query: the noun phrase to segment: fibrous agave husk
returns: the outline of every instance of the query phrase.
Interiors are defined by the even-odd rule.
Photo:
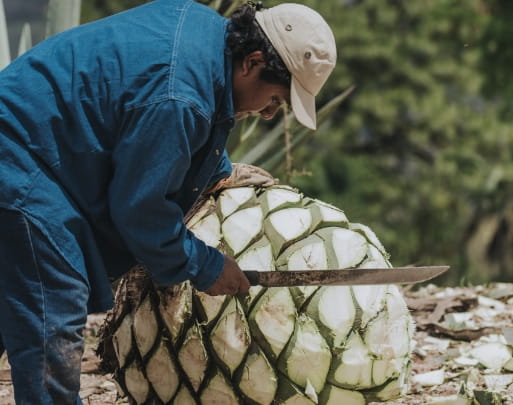
[[[121,280],[117,288],[115,308],[108,314],[99,348],[105,370],[113,373],[121,393],[137,404],[263,404],[281,404],[294,405],[329,404],[362,405],[372,401],[385,401],[402,395],[407,389],[414,326],[404,300],[396,286],[349,286],[274,288],[252,287],[248,294],[212,297],[196,290],[187,282],[167,288],[158,288],[153,285],[144,269],[138,267]],[[234,256],[242,269],[266,271],[363,267],[391,267],[387,253],[372,230],[365,225],[350,223],[343,211],[326,203],[306,197],[290,186],[275,186],[267,188],[244,187],[228,189],[203,201],[187,219],[188,228],[206,243]]]

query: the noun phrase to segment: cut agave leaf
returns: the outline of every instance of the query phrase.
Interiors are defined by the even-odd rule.
[[[147,295],[135,313],[134,320],[134,329],[135,339],[140,354],[143,358],[147,354],[155,343],[158,331],[158,324],[150,299],[149,295]]]
[[[198,221],[194,226],[190,228],[196,237],[204,241],[208,245],[216,248],[220,245],[221,237],[221,224],[219,218],[213,213]]]
[[[348,220],[346,216],[343,211],[317,200],[313,200],[315,201],[307,206],[311,210],[313,219],[311,226],[311,232],[323,227],[336,226],[346,228],[348,227]]]
[[[147,377],[161,401],[165,403],[169,402],[175,394],[179,386],[179,377],[178,372],[171,357],[170,353],[163,341],[161,341],[159,347],[151,356],[148,361],[146,368],[146,375]]]
[[[183,385],[182,385],[174,399],[173,404],[174,405],[198,405],[198,404],[187,388]]]
[[[362,339],[358,333],[353,332],[348,338],[344,348],[343,352],[337,355],[332,367],[329,378],[329,382],[339,387],[354,388],[369,388],[373,387],[372,380],[372,369],[373,361],[368,348],[364,343]]]
[[[326,244],[329,268],[339,269],[356,267],[365,258],[368,249],[368,245],[365,238],[359,233],[343,228],[328,227],[319,230],[314,233],[324,240]]]
[[[300,314],[297,319],[294,333],[291,339],[278,361],[278,368],[294,382],[304,389],[309,381],[317,393],[321,391],[325,384],[326,378],[331,362],[331,353],[329,348],[319,330],[315,322],[305,314]]]
[[[307,306],[306,312],[312,319],[316,320],[321,330],[332,348],[339,348],[345,345],[347,337],[355,322],[356,314],[350,287],[344,286],[336,286],[332,287],[321,287],[316,293]]]
[[[240,253],[260,236],[262,231],[262,226],[263,214],[262,209],[258,206],[244,209],[233,214],[224,221],[222,225],[222,230],[224,239],[231,250],[232,254],[236,256]]]
[[[143,404],[146,400],[148,396],[150,389],[149,384],[137,363],[133,362],[126,368],[125,373],[125,381],[126,387],[128,392],[137,404]]]
[[[291,382],[286,378],[279,378],[279,383],[278,390],[276,398],[278,404],[283,405],[315,405],[316,403],[309,398],[300,388]]]
[[[166,289],[158,291],[159,299],[159,311],[162,316],[163,321],[171,337],[171,341],[175,344],[181,336],[186,325],[192,314],[192,289],[189,283],[187,282]]]
[[[237,299],[233,297],[218,320],[210,335],[213,349],[219,359],[228,369],[231,375],[242,361],[251,343],[251,335],[249,331],[249,327],[241,305]]]
[[[264,223],[265,232],[271,242],[273,248],[274,256],[277,257],[284,248],[300,238],[306,236],[312,222],[312,218],[310,210],[303,208],[288,208],[274,212],[267,217]]]
[[[267,215],[277,210],[291,207],[296,206],[300,203],[302,195],[292,188],[285,186],[277,186],[279,187],[274,187],[267,190],[262,193],[259,198],[259,202],[263,210]]]
[[[320,403],[327,405],[366,405],[366,401],[364,396],[360,392],[344,389],[328,384],[321,394],[320,397]]]
[[[278,383],[276,373],[264,353],[255,344],[250,351],[245,361],[244,366],[240,368],[240,372],[238,378],[238,386],[245,397],[258,404],[264,405],[268,405],[272,404],[276,394]]]
[[[124,367],[126,363],[127,358],[131,350],[132,346],[132,332],[133,318],[131,314],[129,314],[123,318],[118,328],[113,335],[112,341],[116,356],[118,360],[120,367]]]
[[[297,314],[294,302],[288,289],[268,289],[258,300],[251,312],[248,319],[254,337],[268,356],[273,360],[277,359],[288,342],[294,330]]]
[[[228,300],[227,296],[211,296],[203,292],[195,291],[194,294],[194,301],[197,303],[196,308],[201,322],[208,326],[217,319],[225,305]]]
[[[205,377],[209,359],[208,352],[205,346],[200,326],[196,323],[188,331],[178,354],[178,358],[182,367],[188,378],[194,390],[197,392]]]
[[[223,220],[230,215],[235,212],[241,209],[256,205],[256,195],[254,189],[249,187],[241,187],[235,188],[227,189],[220,193],[218,200],[218,205],[221,218]]]
[[[230,384],[224,376],[218,369],[203,390],[200,397],[202,404],[208,405],[212,404],[213,405],[238,405],[241,403]]]

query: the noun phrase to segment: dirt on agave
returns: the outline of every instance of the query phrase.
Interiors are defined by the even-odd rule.
[[[453,288],[444,288],[431,285],[415,290],[402,290],[417,325],[410,389],[406,396],[386,403],[396,405],[425,405],[434,399],[451,398],[460,392],[466,392],[467,396],[496,394],[496,402],[481,402],[488,404],[500,403],[504,405],[513,405],[513,367],[507,364],[497,369],[486,368],[472,357],[473,350],[493,342],[502,344],[511,352],[513,345],[513,284],[505,283],[499,283],[488,286]],[[85,333],[86,347],[82,362],[81,390],[80,395],[85,405],[124,405],[129,403],[124,399],[118,397],[116,386],[110,375],[103,375],[98,371],[99,360],[95,354],[99,329],[104,320],[105,314],[89,315]],[[0,405],[14,405],[14,401],[9,367],[5,355],[0,358]],[[429,381],[429,372],[438,371],[438,377],[443,376],[443,382]]]

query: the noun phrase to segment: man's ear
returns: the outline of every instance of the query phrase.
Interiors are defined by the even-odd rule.
[[[265,62],[262,51],[256,50],[258,51],[254,51],[249,54],[245,56],[242,62],[242,74],[247,75],[253,72],[255,67],[262,66],[260,65],[265,65]]]

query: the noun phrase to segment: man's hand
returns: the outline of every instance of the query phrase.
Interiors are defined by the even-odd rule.
[[[225,255],[224,269],[219,279],[208,289],[205,292],[210,295],[234,295],[238,293],[244,293],[248,291],[250,287],[249,282],[233,258]]]

